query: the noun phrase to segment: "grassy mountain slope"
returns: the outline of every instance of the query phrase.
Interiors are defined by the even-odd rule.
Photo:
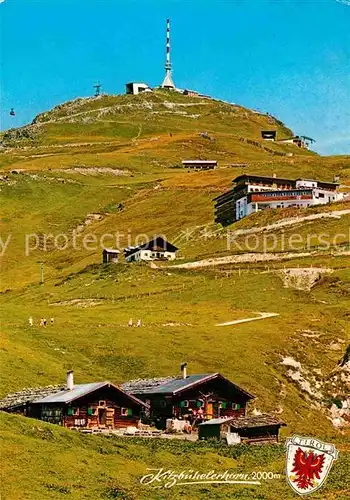
[[[60,499],[64,497],[76,500],[105,499],[119,498],[126,500],[135,500],[146,498],[154,500],[188,497],[195,500],[202,498],[225,499],[229,498],[278,500],[295,498],[295,495],[287,484],[284,476],[285,454],[283,446],[239,447],[229,447],[211,443],[194,443],[176,441],[109,438],[93,436],[83,436],[58,427],[32,420],[7,415],[1,417],[1,438],[3,493],[5,499],[25,498],[24,492],[30,493],[31,498],[44,499]],[[178,472],[191,470],[206,473],[214,469],[216,473],[250,474],[263,471],[275,474],[274,479],[262,479],[260,485],[205,485],[175,486],[171,488],[156,488],[157,484],[144,485],[140,484],[141,477],[150,473],[149,468],[161,468]],[[348,477],[349,459],[344,452],[331,472],[324,488],[312,496],[319,500],[345,500],[349,491]]]
[[[214,156],[223,166],[249,159],[256,161],[270,159],[275,152],[283,159],[290,146],[263,143],[260,138],[261,129],[275,129],[281,138],[291,135],[291,131],[272,116],[262,115],[241,107],[218,101],[195,98],[162,91],[155,93],[136,96],[105,96],[95,99],[78,99],[55,108],[51,111],[38,116],[32,125],[5,133],[3,139],[3,145],[15,148],[4,153],[4,162],[17,168],[30,169],[63,168],[74,166],[117,167],[138,172],[164,171],[164,168],[177,165],[184,157],[209,159]],[[308,151],[298,151],[297,156],[313,156]],[[209,137],[202,137],[200,133],[207,133]],[[19,152],[15,149],[25,145]]]
[[[136,377],[176,374],[182,361],[187,360],[190,373],[219,371],[257,396],[253,408],[276,413],[289,424],[283,433],[284,437],[296,432],[322,436],[342,444],[345,433],[334,428],[326,410],[343,388],[337,387],[330,391],[327,384],[348,343],[348,302],[350,279],[347,255],[336,253],[348,245],[349,202],[329,206],[258,213],[224,230],[213,223],[213,198],[230,187],[232,179],[243,172],[292,177],[314,177],[329,181],[338,176],[344,190],[350,187],[350,157],[324,157],[290,146],[261,143],[260,129],[277,128],[280,138],[292,132],[274,118],[221,102],[160,92],[138,96],[111,96],[73,101],[37,117],[33,125],[5,133],[0,151],[1,173],[1,229],[3,253],[1,269],[2,355],[1,394],[21,388],[62,382],[66,369],[74,367],[76,380],[82,383],[106,378],[118,383]],[[276,247],[270,253],[291,251],[288,236],[299,234],[303,240],[296,252],[317,252],[287,261],[230,264],[193,270],[170,268],[151,269],[146,265],[101,266],[101,245],[125,247],[141,235],[163,234],[180,247],[179,263],[249,252],[249,243],[242,234],[233,246],[227,248],[227,231],[259,229],[255,252],[262,252],[264,235],[276,239]],[[24,450],[37,456],[40,442],[44,447],[43,457],[58,453],[51,470],[58,469],[58,481],[30,482],[38,498],[59,498],[59,487],[71,489],[71,498],[90,498],[76,484],[70,485],[58,454],[68,441],[86,455],[97,457],[102,438],[83,438],[49,426],[29,423],[18,417],[6,417],[5,440],[16,443],[17,457]],[[114,467],[121,469],[128,499],[134,482],[131,464],[125,462],[125,456],[132,451],[139,457],[139,472],[149,461],[149,446],[159,446],[159,463],[178,465],[177,459],[171,459],[166,444],[112,444],[106,440],[109,473],[102,481],[115,481]],[[310,291],[284,287],[283,268],[312,266],[332,269]],[[212,172],[190,173],[176,167],[185,158],[218,159],[220,168]],[[293,217],[324,213],[332,210],[343,211],[342,215],[300,222],[285,228],[265,226]],[[257,312],[275,312],[277,317],[226,327],[215,326],[219,323],[255,316]],[[91,491],[98,489],[101,461],[86,458],[91,476],[87,484]],[[280,363],[289,356],[301,364],[302,384],[290,377],[290,367]],[[56,436],[42,441],[29,430],[38,425]],[[200,463],[221,461],[208,444]],[[55,326],[44,329],[38,326],[40,317],[55,317]],[[142,329],[126,328],[129,317],[144,320]],[[260,452],[246,451],[249,465],[260,463]],[[8,490],[7,498],[17,498],[26,481]],[[320,249],[322,233],[327,233],[333,249]],[[277,496],[264,491],[261,498],[288,498],[283,487]],[[272,451],[271,463],[282,464],[282,452]],[[188,453],[189,465],[196,454],[178,444],[179,454]],[[74,457],[69,456],[76,475],[84,473]],[[40,264],[43,264],[45,284],[40,284]],[[28,328],[28,316],[35,318],[35,327]],[[249,498],[249,492],[241,490],[240,498]],[[204,131],[215,141],[199,136]]]

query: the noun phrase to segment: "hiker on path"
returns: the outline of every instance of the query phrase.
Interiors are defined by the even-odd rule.
[[[52,316],[50,319],[50,323],[53,327],[54,323],[54,319]]]
[[[47,323],[47,321],[45,317],[43,320],[43,326],[46,327]]]
[[[33,318],[31,317],[29,317],[28,322],[30,327],[34,326],[33,325]]]
[[[132,327],[133,326],[133,322],[132,318],[130,318],[128,323],[128,327]]]
[[[138,319],[137,324],[136,326],[139,327],[143,326],[142,325],[141,319]]]

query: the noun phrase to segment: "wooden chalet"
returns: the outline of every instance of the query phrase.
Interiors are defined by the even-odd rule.
[[[204,422],[199,424],[198,431],[199,439],[227,439],[228,443],[236,444],[240,443],[251,444],[277,443],[279,438],[279,431],[281,426],[286,426],[285,422],[278,421],[273,415],[263,414],[250,417],[241,416],[237,418],[219,418]]]
[[[124,255],[126,262],[151,261],[166,261],[175,260],[178,249],[177,247],[169,242],[161,236],[158,236],[141,245],[128,247],[124,249]]]
[[[8,412],[15,413],[71,428],[80,429],[113,429],[136,425],[142,416],[147,410],[147,405],[132,395],[126,393],[118,386],[108,381],[73,385],[73,372],[67,372],[67,386],[51,386],[42,388],[30,389],[9,395],[0,402],[0,410]]]
[[[182,376],[137,380],[126,383],[121,386],[124,391],[146,402],[150,408],[150,416],[161,424],[160,426],[165,427],[166,418],[185,418],[190,415],[193,420],[201,421],[219,417],[237,417],[246,415],[246,404],[255,397],[219,373],[188,375],[184,367]]]

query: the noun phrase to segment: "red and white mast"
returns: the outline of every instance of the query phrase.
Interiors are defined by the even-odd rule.
[[[171,76],[171,72],[170,51],[170,19],[167,19],[166,36],[166,55],[165,72],[165,76],[164,80],[162,84],[162,88],[174,89],[175,87],[174,83]]]

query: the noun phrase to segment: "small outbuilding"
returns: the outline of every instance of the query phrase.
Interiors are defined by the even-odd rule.
[[[281,426],[287,426],[284,422],[280,421],[273,416],[266,414],[252,416],[239,416],[236,418],[218,418],[199,424],[199,439],[226,439],[229,443],[231,442],[236,444],[240,443],[253,444],[278,443],[279,435],[279,430]]]
[[[143,83],[142,83],[131,82],[126,84],[126,94],[129,94],[136,95],[143,92],[152,92],[152,90],[147,84]]]
[[[197,91],[188,89],[186,89],[183,91],[183,95],[186,95],[191,97],[195,97],[199,96],[199,93]]]
[[[102,259],[104,264],[111,263],[118,263],[120,251],[116,249],[109,248],[105,248],[102,253]]]
[[[232,419],[232,417],[224,417],[222,418],[215,418],[204,422],[199,424],[198,429],[198,435],[199,439],[223,439],[227,433],[229,428],[229,423]]]
[[[183,167],[192,170],[211,170],[216,168],[217,166],[217,161],[215,160],[183,160],[182,163]]]
[[[262,139],[271,141],[275,141],[276,139],[277,132],[276,130],[264,131],[266,130],[262,131],[261,130],[261,135]]]
[[[289,137],[284,139],[280,139],[278,142],[284,144],[289,144],[294,145],[300,148],[308,148],[310,144],[314,143],[316,141],[315,140],[309,137],[296,135],[296,136]]]

